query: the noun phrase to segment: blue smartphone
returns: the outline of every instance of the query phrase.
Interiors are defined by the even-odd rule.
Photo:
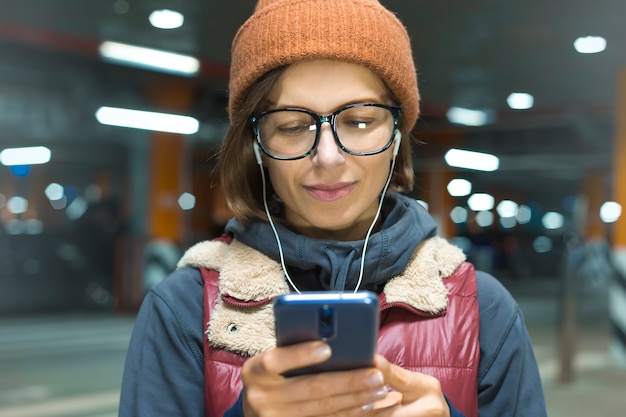
[[[299,294],[288,294],[277,297],[274,302],[277,346],[286,346],[307,341],[322,340],[328,343],[332,350],[332,357],[326,362],[289,371],[283,375],[292,376],[322,372],[348,370],[373,366],[379,323],[379,307],[377,295],[366,290],[354,293],[340,292],[306,292]]]

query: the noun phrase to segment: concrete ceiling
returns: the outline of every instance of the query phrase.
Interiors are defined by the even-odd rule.
[[[509,0],[485,0],[467,1],[385,0],[381,1],[400,16],[412,37],[422,97],[422,118],[415,133],[427,143],[416,148],[417,171],[443,169],[442,155],[449,146],[494,153],[502,159],[498,173],[481,173],[459,170],[456,175],[472,180],[476,191],[496,190],[502,197],[507,193],[558,211],[566,197],[580,193],[583,177],[590,171],[598,171],[610,178],[615,133],[617,80],[619,71],[626,71],[626,2],[622,0],[532,0],[520,3]],[[199,96],[190,112],[200,118],[204,127],[195,139],[199,142],[218,140],[223,124],[231,38],[253,10],[255,1],[190,0],[0,0],[0,147],[42,141],[83,145],[80,149],[100,146],[107,138],[124,142],[123,134],[95,125],[92,110],[103,104],[146,105],[145,90],[147,84],[173,81],[175,77],[107,64],[98,59],[98,44],[103,40],[113,40],[190,54],[202,59],[201,75],[183,82],[194,84]],[[464,128],[447,123],[446,111],[453,105],[494,110],[497,120],[486,127]],[[169,7],[185,14],[184,27],[168,31],[152,28],[147,18],[150,11]],[[572,41],[587,34],[606,37],[608,48],[600,54],[582,55],[575,52]],[[509,110],[505,101],[509,93],[528,92],[535,96],[535,107],[530,110]]]

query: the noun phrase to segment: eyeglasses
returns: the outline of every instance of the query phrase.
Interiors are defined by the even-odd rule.
[[[345,106],[328,115],[321,115],[305,109],[295,108],[274,109],[251,116],[249,120],[252,126],[256,140],[263,152],[270,157],[279,160],[294,160],[303,158],[312,154],[318,145],[322,124],[329,123],[331,127],[336,143],[343,151],[349,154],[362,156],[380,153],[389,148],[393,141],[395,132],[398,127],[398,118],[402,110],[401,107],[374,103],[362,103]]]

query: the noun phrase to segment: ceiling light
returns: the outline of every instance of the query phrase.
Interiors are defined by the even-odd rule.
[[[494,121],[493,111],[486,110],[470,109],[458,107],[451,107],[447,113],[447,118],[451,123],[469,126],[483,126]]]
[[[500,219],[500,223],[503,229],[510,229],[516,226],[517,222],[515,218],[513,217],[501,217]]]
[[[586,36],[584,37],[580,37],[575,40],[574,45],[577,52],[585,54],[598,53],[604,51],[607,43],[605,38],[597,36]]]
[[[179,197],[178,202],[179,205],[182,210],[190,210],[194,208],[196,203],[196,198],[193,194],[186,192]]]
[[[44,226],[42,221],[38,219],[30,218],[32,219],[27,219],[25,222],[25,233],[31,235],[41,234],[43,232]]]
[[[484,211],[491,210],[494,206],[494,198],[492,195],[485,193],[474,193],[468,200],[468,205],[471,210],[476,211]]]
[[[150,23],[155,27],[161,29],[174,29],[178,28],[182,26],[184,22],[184,16],[180,13],[176,11],[167,9],[154,10],[150,15],[149,18]]]
[[[453,148],[446,152],[444,158],[447,164],[453,167],[485,171],[496,171],[499,167],[499,159],[494,155],[485,153],[456,149]]]
[[[501,218],[513,218],[517,215],[518,211],[518,204],[511,200],[502,200],[497,206],[496,210]]]
[[[29,202],[24,197],[18,196],[14,196],[9,198],[6,204],[7,210],[11,213],[16,214],[20,214],[25,213],[28,209]]]
[[[50,205],[56,210],[62,210],[66,208],[67,206],[68,200],[66,196],[65,195],[59,199],[55,200],[50,200]]]
[[[26,229],[26,223],[21,219],[17,218],[13,218],[6,222],[4,225],[5,232],[10,235],[19,235],[25,233]]]
[[[95,114],[96,118],[101,124],[133,128],[181,134],[194,134],[198,132],[199,128],[199,123],[197,119],[187,116],[127,109],[110,107],[100,107]]]
[[[468,195],[471,193],[472,185],[468,180],[462,179],[453,179],[448,183],[447,188],[448,191],[451,196],[459,197]]]
[[[72,201],[67,207],[66,212],[66,216],[71,220],[76,220],[80,218],[86,211],[88,207],[88,203],[83,197],[78,197]]]
[[[532,244],[534,250],[538,253],[546,253],[552,250],[553,244],[551,239],[545,236],[537,236],[539,237],[535,238]]]
[[[109,41],[105,41],[100,46],[100,53],[103,59],[107,61],[142,68],[183,75],[192,76],[198,73],[200,66],[199,60],[191,56],[160,50]]]
[[[511,109],[519,110],[523,110],[532,108],[534,104],[534,98],[531,94],[525,93],[511,93],[507,99],[507,103]]]
[[[601,220],[605,223],[612,223],[617,221],[621,217],[622,208],[620,204],[616,202],[610,201],[606,201],[608,202],[603,203],[600,209],[600,214]]]
[[[564,222],[564,218],[562,214],[555,212],[548,212],[544,214],[542,220],[542,224],[546,229],[551,230],[559,229],[563,226]]]
[[[450,215],[451,220],[456,224],[463,223],[467,222],[468,216],[468,212],[465,208],[460,206],[456,206],[451,210]]]
[[[480,212],[476,214],[475,218],[476,224],[480,226],[481,227],[487,227],[492,225],[493,224],[494,216],[490,211],[480,211]]]
[[[9,166],[39,164],[44,164],[50,161],[51,156],[51,152],[47,147],[39,146],[35,147],[11,148],[4,149],[0,154],[0,163],[7,166]]]
[[[516,216],[517,222],[521,224],[525,224],[529,223],[532,217],[532,212],[531,208],[525,205],[520,205],[518,208]]]
[[[50,201],[53,201],[58,200],[64,197],[64,187],[57,183],[51,183],[45,188],[44,192],[47,197]]]

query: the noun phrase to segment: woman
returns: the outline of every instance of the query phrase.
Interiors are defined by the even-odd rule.
[[[194,246],[181,259],[178,270],[145,297],[131,341],[123,381],[120,416],[320,416],[324,415],[429,416],[542,416],[546,414],[537,367],[522,317],[510,295],[492,276],[474,270],[461,251],[437,236],[435,222],[416,201],[400,194],[412,189],[410,133],[418,117],[419,94],[408,34],[398,19],[375,0],[261,0],[251,18],[241,27],[233,42],[229,111],[231,124],[221,151],[219,172],[234,219],[228,223],[224,237]],[[327,360],[332,353],[324,342],[313,342],[277,348],[275,343],[271,300],[282,293],[315,290],[347,291],[368,290],[380,294],[381,322],[375,366],[367,369],[285,378],[283,372]]]

